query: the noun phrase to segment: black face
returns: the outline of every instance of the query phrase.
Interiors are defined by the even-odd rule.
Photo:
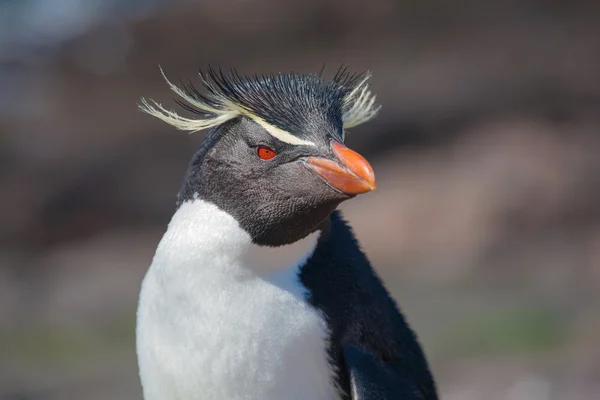
[[[313,232],[341,202],[353,196],[335,188],[307,165],[308,157],[337,160],[331,146],[331,141],[341,142],[341,123],[339,128],[323,125],[318,134],[309,135],[315,146],[287,144],[271,135],[261,125],[246,117],[239,117],[213,129],[201,147],[193,157],[178,199],[179,204],[197,197],[210,202],[232,215],[252,237],[254,242],[260,245],[278,246],[294,242]],[[272,149],[276,155],[269,159],[262,159],[265,155],[272,156],[265,148]]]

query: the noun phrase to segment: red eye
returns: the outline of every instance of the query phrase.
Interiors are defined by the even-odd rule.
[[[272,159],[276,155],[275,151],[265,146],[259,146],[257,150],[257,156],[263,160],[268,160]]]

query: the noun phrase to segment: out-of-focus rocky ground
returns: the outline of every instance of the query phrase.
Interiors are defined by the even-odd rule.
[[[369,256],[421,336],[445,400],[583,400],[600,398],[600,105],[600,3],[577,1],[385,1],[185,1],[0,1],[0,399],[140,399],[134,348],[134,319],[138,287],[174,206],[174,197],[190,156],[202,135],[185,136],[135,110],[142,94],[169,104],[171,96],[158,72],[159,63],[171,77],[193,78],[198,68],[216,64],[249,73],[283,71],[318,72],[325,61],[329,75],[341,64],[373,71],[372,87],[384,107],[378,119],[349,133],[348,143],[371,159],[378,177],[378,190],[342,206]]]

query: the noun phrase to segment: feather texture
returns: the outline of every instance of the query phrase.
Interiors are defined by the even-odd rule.
[[[227,74],[222,71],[209,68],[207,72],[199,72],[204,94],[191,83],[175,86],[161,71],[171,90],[177,95],[176,102],[185,109],[195,114],[194,118],[184,117],[152,100],[142,99],[140,107],[143,111],[158,118],[180,130],[194,132],[214,127],[239,116],[246,116],[256,121],[277,137],[284,136],[283,140],[293,144],[313,144],[299,138],[293,138],[295,132],[310,124],[313,120],[340,121],[342,129],[355,127],[375,117],[380,107],[375,104],[375,97],[371,92],[367,82],[371,73],[352,74],[345,68],[341,68],[329,82],[324,81],[320,74],[301,75],[296,73],[243,76],[234,70]]]

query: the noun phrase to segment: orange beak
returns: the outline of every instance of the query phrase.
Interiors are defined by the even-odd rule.
[[[334,161],[326,158],[316,157],[310,157],[306,160],[306,164],[312,171],[323,179],[332,187],[344,193],[351,195],[355,195],[368,192],[374,190],[376,186],[374,171],[364,157],[340,143],[332,141],[331,147],[339,162]]]

